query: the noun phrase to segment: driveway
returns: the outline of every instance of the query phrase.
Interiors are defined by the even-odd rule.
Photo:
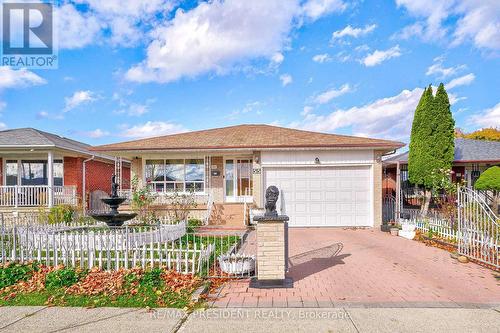
[[[462,264],[451,258],[448,252],[417,242],[397,237],[372,229],[294,228],[289,232],[290,246],[289,252],[291,265],[288,276],[294,279],[293,288],[281,289],[261,289],[249,288],[248,280],[232,281],[222,287],[212,303],[216,307],[316,307],[349,306],[372,307],[490,307],[500,304],[500,280],[496,278],[499,274],[473,263]],[[247,248],[251,250],[255,235],[251,234],[248,240],[250,244]]]

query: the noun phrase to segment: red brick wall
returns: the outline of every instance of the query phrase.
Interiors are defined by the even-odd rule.
[[[69,186],[73,185],[77,187],[77,194],[81,199],[82,191],[82,183],[83,171],[82,167],[84,158],[70,157],[64,157],[64,185]]]
[[[86,162],[86,194],[96,190],[101,190],[107,193],[111,193],[111,178],[114,173],[114,163],[107,163],[94,160]],[[64,185],[73,185],[77,186],[77,193],[80,199],[82,199],[83,183],[82,184],[83,174],[83,162],[86,158],[76,157],[64,157]],[[130,184],[130,168],[125,166],[122,168],[123,188],[129,188]]]

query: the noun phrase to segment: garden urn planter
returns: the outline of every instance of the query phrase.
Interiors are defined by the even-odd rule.
[[[255,271],[255,257],[247,255],[234,254],[232,255],[221,255],[218,259],[221,270],[226,273],[232,275],[241,275],[248,274]]]

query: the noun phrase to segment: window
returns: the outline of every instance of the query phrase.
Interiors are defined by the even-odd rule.
[[[146,180],[153,190],[157,192],[172,192],[176,191],[181,192],[187,191],[204,192],[204,184],[205,174],[204,159],[166,159],[164,160],[146,160],[145,167],[145,172]]]
[[[16,160],[7,160],[6,163],[6,185],[17,185],[18,181],[18,161]]]
[[[48,164],[46,160],[6,160],[6,185],[48,185]],[[54,186],[62,186],[64,174],[63,169],[63,160],[54,160],[53,166]]]

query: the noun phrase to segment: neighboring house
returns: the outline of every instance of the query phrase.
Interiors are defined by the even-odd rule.
[[[110,154],[131,160],[132,177],[136,176],[142,185],[146,185],[163,196],[167,196],[175,190],[180,191],[194,190],[198,196],[211,196],[215,204],[248,203],[256,207],[264,207],[266,187],[276,185],[280,190],[279,211],[290,216],[290,226],[375,226],[381,224],[381,203],[382,155],[401,147],[403,143],[383,140],[312,132],[266,125],[240,125],[171,135],[93,147],[94,151]]]
[[[31,128],[16,129],[0,131],[0,207],[3,211],[15,209],[32,209],[40,207],[50,207],[60,204],[78,205],[91,191],[98,190],[107,192],[111,191],[110,185],[111,177],[115,172],[115,158],[108,155],[100,154],[90,151],[89,145],[56,135]],[[124,185],[130,178],[130,166],[123,164],[121,175]]]
[[[455,141],[455,146],[454,159],[452,167],[452,182],[462,182],[469,186],[473,186],[475,182],[483,171],[492,166],[496,165],[500,165],[500,142],[457,138]],[[404,189],[409,183],[408,170],[408,157],[409,151],[401,154],[387,158],[383,163],[383,193],[386,195],[395,195],[397,186],[400,186]],[[397,182],[397,174],[400,174],[400,185]]]

